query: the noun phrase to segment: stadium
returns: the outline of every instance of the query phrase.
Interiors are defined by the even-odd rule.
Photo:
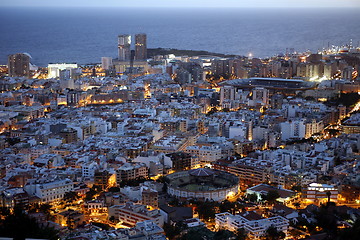
[[[218,170],[203,168],[193,169],[193,170],[177,172],[166,176],[167,181],[168,185],[167,191],[169,195],[176,197],[180,199],[193,199],[201,201],[211,200],[216,201],[222,201],[233,197],[237,195],[239,191],[239,178],[233,174]]]

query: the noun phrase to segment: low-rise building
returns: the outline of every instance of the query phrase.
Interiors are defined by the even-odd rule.
[[[70,228],[71,229],[73,229],[80,225],[84,224],[85,221],[84,214],[80,213],[81,212],[75,211],[70,209],[59,213],[56,216],[55,222],[63,226],[66,226]]]
[[[268,178],[267,174],[272,165],[268,162],[264,160],[263,161],[255,159],[249,158],[243,158],[230,163],[221,161],[218,161],[213,164],[213,168],[231,173],[237,175],[240,179],[241,184],[249,185],[252,184],[258,184],[266,181]]]
[[[54,180],[53,181],[44,179],[46,180],[29,180],[28,182],[24,187],[24,189],[29,195],[38,197],[40,198],[42,202],[50,202],[59,201],[63,198],[65,193],[69,192],[74,190],[74,184],[70,179]]]
[[[220,147],[216,145],[208,146],[199,146],[195,145],[193,146],[188,146],[185,151],[190,154],[195,155],[199,158],[199,162],[203,165],[214,162],[222,157],[222,152]]]
[[[348,134],[356,134],[360,133],[360,114],[352,114],[350,118],[343,122],[342,129],[343,133]]]
[[[115,205],[108,208],[108,214],[109,218],[113,216],[117,219],[119,219],[120,223],[125,226],[131,227],[135,227],[136,223],[148,220],[151,220],[155,222],[158,226],[162,227],[164,223],[164,219],[159,210],[155,209],[156,210],[148,210],[145,205],[136,205],[132,202],[128,202],[124,205]]]
[[[116,174],[116,181],[118,185],[121,181],[124,181],[133,180],[141,177],[146,178],[148,177],[148,169],[145,164],[141,163],[125,163],[124,165],[117,169]]]
[[[215,220],[215,224],[216,228],[223,228],[232,231],[236,231],[240,228],[244,228],[244,229],[248,234],[249,239],[260,239],[266,232],[269,227],[275,227],[279,231],[283,231],[286,235],[289,225],[289,221],[285,218],[280,216],[276,216],[268,218],[264,218],[256,213],[254,212],[249,211],[237,215],[233,215],[227,212],[223,213],[216,214]]]
[[[188,170],[192,168],[192,165],[194,165],[193,160],[194,162],[192,155],[188,153],[180,152],[175,152],[173,153],[168,154],[165,156],[170,157],[170,158],[172,162],[172,168],[175,172],[176,171]]]
[[[280,202],[285,203],[291,200],[296,197],[296,192],[290,190],[284,189],[280,187],[276,187],[265,184],[260,184],[258,185],[257,185],[247,189],[246,192],[248,194],[255,194],[258,196],[258,200],[262,200],[261,197],[263,195],[267,195],[269,191],[274,191],[278,192],[279,196],[276,200]]]
[[[158,193],[157,191],[147,187],[142,187],[142,193],[141,191],[142,198],[141,202],[143,205],[150,206],[154,208],[158,208],[158,202],[159,196],[158,198]]]
[[[90,213],[100,213],[108,211],[104,201],[103,200],[95,199],[96,200],[92,200],[85,203],[85,205],[87,209]]]
[[[311,183],[304,191],[303,194],[303,198],[312,203],[319,203],[326,202],[329,200],[333,202],[337,202],[338,196],[338,190],[335,186],[326,184],[315,183]]]

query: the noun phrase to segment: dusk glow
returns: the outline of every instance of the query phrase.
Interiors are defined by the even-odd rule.
[[[316,239],[351,240],[359,239],[360,223],[360,0],[79,0],[0,0],[0,239],[99,240],[131,239],[152,240],[296,240]]]
[[[61,1],[55,0],[1,0],[0,6],[10,6],[33,7],[85,7],[159,7],[199,7],[203,8],[210,7],[228,7],[232,8],[236,7],[243,8],[251,7],[260,8],[285,8],[289,7],[304,8],[311,8],[315,7],[317,8],[340,7],[360,7],[360,1],[356,0],[271,0],[273,1],[265,0],[204,0],[143,0],[132,1],[128,0],[105,0],[101,1],[93,0],[65,0]]]

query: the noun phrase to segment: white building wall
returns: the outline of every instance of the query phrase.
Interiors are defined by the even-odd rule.
[[[242,125],[235,125],[237,126],[233,126],[229,127],[229,138],[240,137],[245,138],[247,137],[246,132],[247,132],[246,130],[246,126]]]
[[[285,141],[286,140],[290,140],[288,139],[293,138],[300,139],[305,138],[306,127],[305,124],[303,120],[292,120],[294,121],[290,121],[284,122],[280,124],[281,130],[281,140]]]

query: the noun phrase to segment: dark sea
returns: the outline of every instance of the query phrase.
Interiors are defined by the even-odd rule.
[[[101,56],[117,57],[117,35],[124,34],[147,33],[148,48],[171,48],[195,50],[203,50],[220,53],[246,55],[252,53],[254,57],[268,57],[281,53],[285,53],[286,49],[293,48],[297,51],[316,51],[329,45],[341,45],[346,44],[353,40],[353,45],[358,46],[360,39],[360,18],[359,9],[212,9],[206,8],[182,9],[108,8],[0,8],[0,64],[6,64],[7,55],[19,52],[28,52],[32,57],[32,63],[41,66],[56,62],[75,62],[83,64],[100,62]]]

